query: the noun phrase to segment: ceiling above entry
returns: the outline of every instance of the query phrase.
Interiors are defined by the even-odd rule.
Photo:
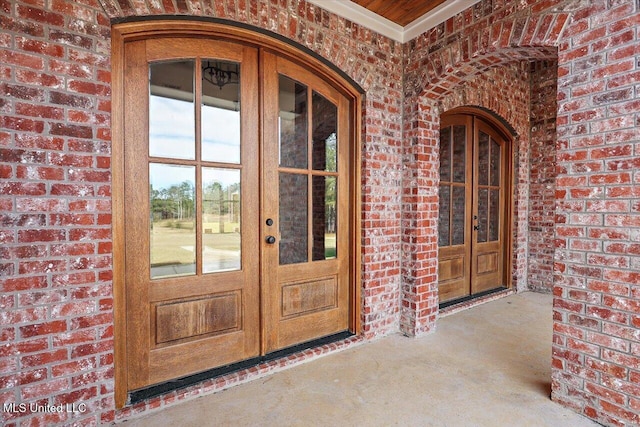
[[[309,2],[397,41],[406,42],[425,32],[455,15],[472,6],[481,0],[348,0],[308,0]]]
[[[351,1],[403,27],[407,25],[431,11],[445,2],[447,0],[398,0],[394,1],[384,0],[353,0]]]

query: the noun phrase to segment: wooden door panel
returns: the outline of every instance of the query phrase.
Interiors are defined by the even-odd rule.
[[[128,389],[133,390],[258,356],[260,352],[259,339],[259,317],[258,210],[257,111],[258,107],[257,52],[254,48],[219,41],[186,39],[153,39],[127,43],[125,50],[127,80],[125,86],[125,171],[127,334]],[[214,96],[204,99],[205,88],[200,67],[205,59],[213,58],[240,64],[239,98],[241,137],[237,142],[242,148],[240,161],[227,163],[206,161],[202,155],[206,130],[200,123],[203,108],[219,109],[222,115],[229,104],[213,100]],[[228,234],[232,250],[236,250],[238,240],[241,260],[227,271],[208,271],[203,259],[211,253],[205,246],[206,210],[205,171],[229,171],[238,179],[237,198],[240,208],[236,237],[233,231],[219,230]],[[156,138],[150,116],[152,109],[150,96],[157,96],[160,102],[178,104],[190,103],[196,114],[171,118],[186,127],[192,126],[193,139],[170,139],[159,143],[162,150],[151,153],[150,138]],[[165,199],[152,180],[170,180],[179,184],[181,179],[163,171],[180,173],[188,171],[191,183],[186,189],[189,199],[182,199],[170,188]],[[165,76],[167,87],[149,89],[155,82],[150,71],[157,64],[170,64],[164,69],[183,73]],[[188,208],[187,201],[191,201],[192,220],[176,220],[176,211],[180,216]],[[183,268],[181,258],[186,252],[196,258],[191,267]],[[179,144],[195,147],[188,155],[182,156],[180,150],[169,144]],[[190,71],[183,71],[186,63],[193,65],[192,84],[183,82]],[[162,265],[163,257],[169,260],[168,266]],[[168,209],[169,219],[162,217]],[[173,131],[171,125],[162,131]],[[215,94],[216,87],[206,92]]]
[[[189,339],[200,339],[201,337],[237,331],[241,328],[241,293],[237,291],[232,293],[201,296],[196,299],[172,301],[164,301],[158,304],[152,303],[153,322],[152,327],[155,331],[156,347],[171,344]]]
[[[468,116],[444,117],[441,126],[441,161],[440,204],[441,218],[439,224],[439,303],[461,298],[470,295],[469,289],[471,256],[470,248],[471,236],[470,228],[472,156],[469,148],[472,140],[471,121]]]
[[[282,319],[289,319],[319,311],[336,308],[338,304],[337,280],[335,276],[331,277],[325,277],[310,281],[308,280],[300,282],[288,283],[282,285]]]
[[[466,255],[466,251],[458,248],[448,248],[447,247],[439,249],[439,297],[441,302],[457,299],[469,295],[468,285],[469,281],[469,263],[470,261]]]
[[[265,151],[263,168],[264,186],[263,197],[265,217],[273,220],[272,226],[263,221],[263,311],[264,315],[263,352],[268,353],[311,340],[347,330],[349,326],[349,196],[349,104],[344,96],[313,74],[288,60],[265,52],[262,65],[265,71],[264,124]],[[331,194],[336,195],[331,208],[336,211],[335,222],[336,234],[331,242],[325,215],[331,183]],[[321,140],[332,133],[332,127],[335,153],[328,153],[328,145],[318,152],[318,133]],[[278,117],[289,122],[281,126]],[[274,236],[273,243],[267,243],[268,236]],[[323,120],[316,119],[318,114],[323,114]],[[338,162],[329,162],[331,155]],[[319,228],[316,219],[321,221]]]
[[[132,391],[251,358],[349,329],[350,303],[351,182],[350,177],[351,107],[346,97],[315,74],[294,63],[266,52],[260,63],[256,48],[229,42],[188,38],[156,38],[125,43],[124,181],[125,229],[127,390]],[[282,119],[278,96],[279,75],[298,81],[309,89],[306,99],[310,109],[305,166],[279,164],[281,150],[278,131]],[[290,247],[307,254],[289,259],[280,256],[281,219],[288,209],[298,208],[297,199],[283,207],[279,188],[284,174],[305,182],[306,239],[302,244],[294,238]],[[225,146],[214,140],[228,123],[211,115],[213,110],[227,111],[238,124],[236,152],[229,155],[219,152]],[[216,84],[212,75],[205,74],[210,67],[229,67],[240,76],[236,100],[231,89]],[[189,130],[168,140],[164,137],[180,127]],[[258,86],[259,75],[264,79],[264,86]],[[299,217],[288,218],[294,226]],[[299,117],[293,112],[284,119]]]
[[[505,199],[506,175],[506,140],[484,121],[475,118],[474,123],[474,193],[475,199],[473,205],[474,218],[478,218],[475,222],[472,250],[471,293],[474,294],[505,286],[504,260],[506,233],[505,215],[506,209]],[[492,201],[491,194],[499,196]]]
[[[507,233],[507,181],[508,151],[506,139],[481,119],[468,115],[461,114],[443,117],[441,125],[440,204],[439,235],[439,303],[451,301],[504,286],[506,282],[505,261]],[[460,145],[463,135],[466,135],[465,158],[461,157],[460,150],[456,153],[456,144]],[[461,164],[465,164],[464,179],[461,179]],[[459,237],[460,232],[464,233],[464,240]],[[458,163],[458,173],[454,170]]]
[[[148,362],[149,370],[148,383],[153,384],[165,382],[191,374],[202,372],[220,366],[226,365],[258,355],[257,352],[248,357],[244,356],[240,359],[238,357],[247,353],[247,337],[243,330],[216,337],[212,337],[202,340],[174,345],[169,347],[151,350]]]

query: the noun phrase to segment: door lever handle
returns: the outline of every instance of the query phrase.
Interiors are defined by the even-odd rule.
[[[270,235],[268,236],[267,236],[265,240],[267,244],[274,244],[276,242],[276,238],[274,236]]]
[[[474,231],[478,231],[479,230],[479,226],[478,225],[474,225],[473,228]]]

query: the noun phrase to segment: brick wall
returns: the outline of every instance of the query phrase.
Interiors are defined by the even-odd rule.
[[[529,152],[530,163],[529,174],[529,186],[528,253],[527,287],[532,290],[550,293],[553,287],[553,259],[555,250],[554,239],[555,213],[556,146],[557,78],[557,61],[537,61],[531,63],[531,105],[530,122],[531,126]]]
[[[557,126],[554,235],[555,246],[553,280],[554,303],[553,396],[555,400],[605,424],[631,425],[640,423],[638,336],[639,266],[637,244],[640,235],[638,175],[633,169],[638,167],[638,95],[634,85],[639,75],[638,22],[640,5],[633,1],[571,2],[497,2],[483,1],[405,45],[405,143],[412,152],[419,146],[427,152],[437,151],[437,142],[432,133],[414,136],[414,128],[430,129],[438,122],[430,110],[470,76],[485,72],[488,68],[518,61],[558,61]],[[423,312],[429,312],[436,276],[425,275],[413,268],[406,276],[421,281],[411,300],[420,304]],[[527,202],[538,197],[540,181],[548,178],[537,175],[533,190],[529,185],[529,171],[520,171],[517,199]],[[421,194],[418,199],[408,198],[409,207],[418,206],[426,212],[437,212],[436,201],[428,194],[429,186],[417,183],[411,194]],[[416,218],[409,232],[435,240],[436,231],[428,218]],[[529,209],[518,209],[518,236],[527,236]],[[526,157],[542,153],[520,146],[518,164],[526,164]],[[540,264],[518,265],[516,271],[530,269],[540,275]],[[534,69],[534,87],[542,85],[543,72]],[[540,119],[552,118],[534,108],[531,115]],[[421,175],[437,180],[428,170]],[[539,209],[536,200],[529,207]]]
[[[638,173],[640,149],[640,96],[637,85],[640,78],[640,4],[636,1],[610,1],[606,2],[584,2],[572,15],[559,48],[558,63],[558,127],[554,288],[553,398],[558,401],[606,425],[640,425],[640,257],[640,177]]]
[[[110,115],[109,26],[97,2],[45,2],[15,2],[2,0],[0,4],[0,145],[0,277],[0,337],[0,402],[50,404],[87,403],[86,412],[77,414],[78,420],[95,419],[93,412],[112,405],[113,373],[113,326],[111,278]],[[51,425],[66,420],[65,414],[40,413],[32,417],[27,413],[0,413],[5,425],[12,425],[18,416],[30,418],[30,423]]]
[[[142,15],[179,14],[225,18],[278,33],[324,56],[364,88],[362,127],[362,335],[367,339],[399,330],[414,336],[432,330],[437,316],[438,129],[440,112],[475,100],[507,120],[519,134],[514,282],[522,289],[533,264],[527,266],[530,194],[535,200],[535,183],[530,185],[529,114],[473,86],[500,87],[502,79],[531,71],[523,63],[558,60],[558,131],[555,206],[553,399],[605,424],[640,424],[640,336],[639,303],[640,239],[638,146],[639,5],[632,0],[572,1],[507,1],[485,0],[403,46],[300,0],[253,0],[153,2],[138,0],[0,0],[0,212],[0,307],[0,402],[53,404],[82,401],[89,411],[72,414],[2,414],[4,424],[96,423],[124,419],[234,384],[286,365],[274,363],[252,372],[241,372],[115,412],[113,400],[113,332],[111,267],[110,128],[110,65],[109,18]],[[543,86],[544,71],[534,71],[532,80]],[[537,111],[532,117],[552,119]],[[308,351],[296,360],[314,356]]]
[[[0,402],[52,404],[84,402],[87,412],[55,414],[1,413],[3,424],[69,423],[92,424],[122,419],[222,388],[337,348],[334,344],[287,360],[266,364],[257,370],[232,375],[115,412],[113,398],[113,343],[110,168],[110,18],[137,15],[185,14],[223,18],[279,33],[327,58],[366,90],[363,107],[362,169],[362,224],[362,312],[363,336],[370,338],[396,330],[399,309],[401,125],[401,45],[302,1],[226,1],[203,5],[198,1],[150,3],[143,1],[0,0],[0,158],[0,219],[0,258],[1,292]]]

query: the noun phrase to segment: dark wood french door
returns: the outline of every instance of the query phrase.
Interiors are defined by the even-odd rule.
[[[439,293],[440,303],[452,301],[507,286],[506,260],[508,228],[508,170],[509,148],[506,138],[484,120],[470,114],[443,116],[441,121],[440,142],[439,230]]]
[[[125,43],[125,137],[124,168],[127,390],[134,390],[241,361],[349,329],[350,189],[349,145],[351,128],[348,101],[337,90],[300,66],[250,46],[222,41],[187,38],[158,38]]]

